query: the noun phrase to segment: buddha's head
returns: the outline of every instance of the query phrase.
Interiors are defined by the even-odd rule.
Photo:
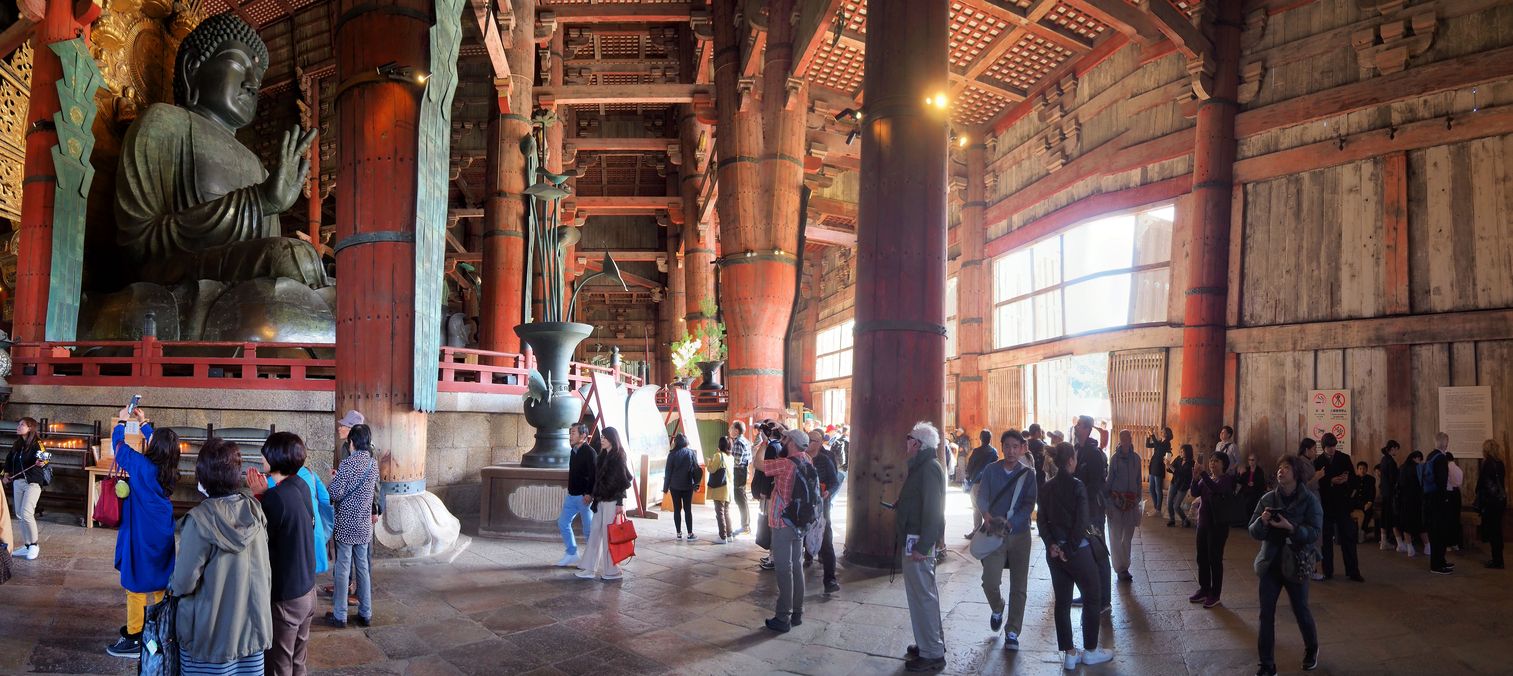
[[[268,49],[254,30],[240,19],[230,14],[220,14],[206,19],[187,35],[178,48],[174,80],[174,94],[179,104],[232,130],[238,129],[251,122],[256,112],[258,91],[269,63]]]

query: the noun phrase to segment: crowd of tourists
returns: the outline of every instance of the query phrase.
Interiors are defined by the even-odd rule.
[[[351,410],[337,422],[342,445],[328,482],[306,465],[308,451],[301,437],[284,431],[268,435],[256,460],[246,459],[237,443],[212,437],[198,450],[193,475],[202,500],[176,522],[172,499],[179,482],[180,439],[172,429],[155,427],[144,408],[121,409],[109,440],[120,482],[114,492],[121,504],[113,563],[125,594],[126,621],[107,653],[127,659],[144,655],[144,629],[150,607],[175,614],[180,671],[187,674],[304,674],[310,629],[316,614],[318,580],[330,571],[332,600],[323,623],[344,628],[349,620],[366,627],[372,620],[370,546],[381,502],[377,497],[378,469],[372,432],[360,413]],[[23,545],[14,551],[21,559],[34,560],[40,555],[34,509],[45,479],[34,459],[39,452],[37,421],[27,418],[17,424],[18,439],[6,460],[5,480],[13,485]],[[349,580],[355,584],[357,616],[349,616]],[[140,450],[127,442],[128,428],[142,436]],[[145,648],[153,653],[162,647],[149,640]]]

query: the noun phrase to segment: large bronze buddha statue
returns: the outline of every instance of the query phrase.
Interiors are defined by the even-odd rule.
[[[132,327],[146,310],[155,311],[160,329],[165,325],[164,311],[176,314],[178,334],[160,338],[188,340],[271,340],[325,342],[334,339],[334,323],[329,319],[334,290],[316,249],[307,241],[281,236],[279,215],[294,205],[310,167],[305,154],[315,134],[297,127],[285,132],[270,174],[255,153],[236,139],[235,132],[253,121],[263,77],[270,63],[267,47],[252,28],[231,14],[208,17],[183,40],[177,51],[173,84],[177,105],[153,104],[132,124],[123,141],[115,187],[116,240],[135,275],[127,290],[97,299],[91,311],[91,335],[97,339],[131,337]]]
[[[235,132],[251,122],[256,112],[258,91],[269,60],[266,45],[248,25],[228,14],[207,18],[185,38],[178,50],[173,85],[178,105],[154,104],[133,124],[124,139],[116,188],[117,240],[146,281],[167,285],[206,278],[228,283],[268,277],[287,277],[316,289],[330,285],[317,252],[308,242],[281,236],[278,215],[293,206],[310,166],[304,155],[315,132],[286,131],[273,173],[265,171],[256,155],[236,139]]]

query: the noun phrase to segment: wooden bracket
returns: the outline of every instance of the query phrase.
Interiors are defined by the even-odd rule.
[[[1237,98],[1240,103],[1247,104],[1254,100],[1258,94],[1261,87],[1266,65],[1263,59],[1244,63],[1241,67]]]
[[[1190,59],[1194,59],[1204,54],[1211,53],[1212,47],[1210,40],[1192,21],[1167,0],[1140,0],[1139,7],[1153,18],[1157,29],[1171,41],[1178,51]]]
[[[545,47],[549,46],[552,37],[555,33],[558,27],[558,22],[553,12],[543,12],[537,16],[537,20],[533,28],[533,38],[535,43],[540,46]]]
[[[952,175],[949,177],[948,190],[948,197],[951,203],[958,205],[964,203],[967,184],[967,178],[963,175]]]
[[[713,31],[713,23],[708,9],[695,9],[690,12],[690,27],[697,40],[706,42],[714,40]]]
[[[798,95],[803,88],[805,83],[804,78],[788,77],[785,83],[785,99],[784,101],[786,110],[794,110],[795,102],[799,100]]]
[[[737,83],[738,105],[738,109],[743,112],[749,112],[753,110],[755,105],[755,98],[754,94],[756,86],[756,79],[751,77],[744,77],[739,79]]]
[[[578,149],[577,145],[571,142],[564,142],[562,149],[562,160],[565,165],[572,165],[576,164],[577,160]]]
[[[1245,15],[1245,25],[1241,35],[1241,48],[1243,54],[1253,51],[1264,36],[1269,14],[1265,7],[1258,7]]]
[[[1063,166],[1077,154],[1080,141],[1080,123],[1075,116],[1068,116],[1044,132],[1041,145],[1035,148],[1034,154],[1042,159],[1048,171],[1053,173]]]
[[[1408,59],[1423,54],[1432,45],[1437,26],[1437,17],[1433,7],[1414,10],[1390,9],[1395,5],[1385,4],[1372,5],[1377,8],[1388,7],[1384,12],[1385,20],[1380,24],[1355,31],[1352,35],[1352,43],[1356,50],[1362,77],[1368,78],[1378,74],[1391,74],[1406,70]]]

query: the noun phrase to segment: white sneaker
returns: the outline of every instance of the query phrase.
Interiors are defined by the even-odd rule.
[[[1111,661],[1114,655],[1112,650],[1107,648],[1098,648],[1090,651],[1084,651],[1081,657],[1082,663],[1086,665],[1093,665],[1105,663]]]
[[[1417,556],[1417,550],[1414,544],[1409,544],[1406,551],[1408,558],[1413,558]]]
[[[619,580],[623,578],[623,572],[618,570],[614,572],[606,574],[602,576],[602,580],[606,581],[610,581]]]
[[[580,555],[576,554],[567,554],[554,565],[558,567],[569,567],[578,564],[580,560]]]
[[[27,547],[23,558],[27,560],[34,560],[38,558],[40,554],[40,547],[38,544],[34,544]]]
[[[1063,656],[1063,666],[1065,670],[1074,670],[1080,661],[1080,654],[1076,649],[1072,650],[1064,651]]]
[[[1322,573],[1315,572],[1311,574],[1310,578],[1314,581],[1321,581],[1325,578]]]
[[[593,571],[588,570],[584,570],[575,574],[577,578],[584,579],[595,579],[599,576]]]
[[[14,548],[12,551],[13,558],[25,559],[27,554],[30,550],[30,546],[23,546],[18,548]]]
[[[1379,545],[1379,550],[1384,551],[1387,549],[1388,545],[1386,538],[1381,538]]]

